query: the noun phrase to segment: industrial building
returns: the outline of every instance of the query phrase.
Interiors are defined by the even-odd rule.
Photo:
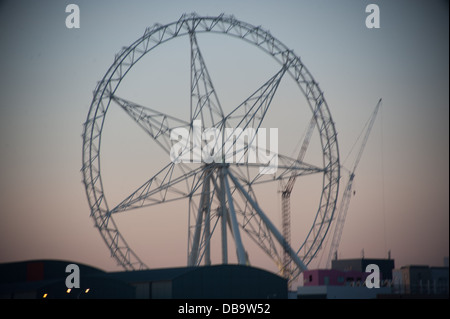
[[[248,298],[259,299],[286,299],[288,291],[287,286],[287,280],[275,274],[261,269],[239,265],[221,265],[198,267],[185,267],[135,271],[115,272],[108,272],[92,267],[68,261],[50,260],[36,260],[23,262],[0,264],[0,298],[17,299],[51,298],[62,299],[108,299],[112,298],[129,299],[198,299],[244,299]],[[68,264],[78,264],[80,272],[80,288],[67,289],[66,279],[69,274],[65,271]]]
[[[404,266],[399,269],[393,270],[393,280],[394,292],[398,294],[423,295],[449,295],[449,267],[431,267],[424,265],[407,265],[409,266]]]
[[[332,269],[313,269],[303,272],[303,286],[298,287],[297,292],[297,298],[302,299],[368,299],[381,298],[386,299],[390,298],[394,299],[405,298],[441,298],[448,299],[449,291],[449,270],[448,266],[440,267],[433,267],[422,265],[416,265],[404,266],[399,269],[394,269],[395,262],[392,258],[384,259],[374,259],[362,258],[360,259],[345,259],[332,261]],[[378,266],[380,273],[380,288],[370,288],[366,287],[365,281],[369,274],[364,271],[369,264],[374,264]]]
[[[332,269],[313,269],[303,272],[303,286],[298,287],[297,296],[300,299],[373,299],[382,294],[389,295],[392,291],[390,284],[395,263],[393,259],[373,259],[362,258],[358,259],[350,259],[332,260]],[[372,264],[378,265],[380,272],[380,279],[381,283],[380,288],[369,288],[365,286],[365,281],[369,273],[366,272],[366,267]]]
[[[355,259],[338,259],[332,260],[332,269],[344,271],[352,271],[365,272],[368,265],[373,264],[377,265],[379,267],[380,271],[381,278],[384,280],[392,280],[392,271],[395,267],[394,259],[389,258],[387,259],[363,258],[357,258]]]

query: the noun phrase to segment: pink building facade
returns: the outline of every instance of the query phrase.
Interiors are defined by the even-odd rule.
[[[304,286],[335,286],[358,285],[363,285],[369,273],[356,271],[343,271],[331,269],[316,269],[312,270],[308,270],[303,272],[303,281]]]

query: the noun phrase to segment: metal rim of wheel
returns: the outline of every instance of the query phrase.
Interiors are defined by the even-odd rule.
[[[333,219],[339,190],[340,168],[337,135],[329,108],[317,83],[298,57],[267,31],[223,14],[216,17],[202,17],[195,14],[184,15],[177,21],[164,25],[157,24],[147,29],[140,38],[117,54],[113,63],[95,89],[93,98],[83,130],[82,165],[83,181],[93,220],[112,255],[125,270],[148,269],[146,265],[126,242],[113,218],[114,214],[133,209],[184,199],[189,201],[188,266],[196,266],[203,262],[210,265],[209,243],[214,230],[221,219],[223,243],[222,262],[227,262],[226,249],[227,224],[235,241],[238,263],[246,264],[248,260],[240,238],[240,230],[245,232],[280,266],[282,253],[289,254],[292,265],[289,276],[290,281],[295,279],[314,258],[320,249]],[[295,175],[322,174],[323,179],[319,205],[313,223],[304,241],[296,249],[284,238],[259,205],[252,186],[257,183],[271,182],[261,173],[249,179],[245,172],[251,164],[237,165],[227,163],[200,163],[195,167],[181,163],[170,162],[115,207],[108,206],[102,182],[100,154],[102,134],[107,112],[112,103],[118,105],[141,126],[154,141],[170,154],[170,131],[176,127],[184,127],[192,132],[194,120],[207,118],[211,127],[223,129],[239,114],[240,127],[252,124],[259,128],[278,84],[286,73],[294,80],[305,97],[311,111],[315,129],[320,138],[323,166],[316,167],[279,154],[278,174],[270,179],[280,181]],[[130,69],[145,55],[173,38],[189,36],[191,47],[191,115],[189,120],[183,120],[121,98],[115,92]],[[261,49],[281,65],[281,69],[245,102],[254,101],[253,108],[243,110],[244,102],[227,115],[223,113],[210,77],[197,42],[197,34],[219,33],[243,40]],[[239,196],[247,203],[241,207],[232,197]],[[174,171],[183,172],[178,177]]]

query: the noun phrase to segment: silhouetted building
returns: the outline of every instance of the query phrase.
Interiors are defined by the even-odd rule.
[[[79,268],[80,280],[80,288],[74,288],[69,290],[66,285],[66,279],[71,273],[66,271],[66,267],[74,262],[55,260],[35,260],[33,261],[19,262],[0,264],[0,298],[5,299],[26,299],[49,298],[64,299],[99,298],[118,298],[125,299],[134,297],[134,288],[122,281],[107,276],[107,273],[99,269],[82,264],[76,263]]]
[[[395,263],[393,259],[383,259],[363,258],[358,259],[342,259],[332,260],[332,269],[336,270],[345,271],[350,271],[365,272],[368,265],[373,264],[377,265],[379,267],[380,271],[381,278],[384,280],[392,280],[392,271],[395,267]]]
[[[404,266],[393,271],[393,280],[394,292],[398,294],[425,295],[449,295],[449,267],[431,267],[424,265],[410,265],[408,266]]]
[[[288,291],[287,280],[275,274],[256,268],[238,265],[222,265],[198,267],[184,267],[136,271],[114,272],[108,273],[96,268],[76,263],[80,270],[80,288],[67,289],[66,284],[66,277],[71,274],[66,272],[66,266],[74,263],[66,261],[38,260],[34,261],[0,264],[0,298],[55,298],[59,299],[70,298],[91,298],[150,299],[170,299],[223,298],[236,299],[253,298],[258,299],[279,298],[286,299]]]
[[[318,269],[317,269],[304,271],[302,274],[303,276],[303,286],[298,287],[297,292],[297,299],[373,299],[377,298],[379,294],[391,294],[391,288],[389,285],[385,285],[379,288],[370,288],[366,287],[366,279],[370,273],[363,272],[355,270]]]
[[[332,260],[332,269],[316,269],[308,270],[303,272],[303,286],[298,287],[297,296],[300,299],[372,299],[376,298],[381,294],[390,294],[392,291],[390,284],[392,277],[392,271],[394,268],[394,260],[390,259],[375,259],[361,258],[359,259],[348,259]],[[376,288],[366,287],[366,279],[372,272],[366,272],[366,267],[372,264],[377,265],[380,271],[380,287]]]

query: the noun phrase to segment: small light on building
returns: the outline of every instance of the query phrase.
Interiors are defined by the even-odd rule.
[[[88,292],[89,294],[90,288],[87,288],[85,291],[86,295]]]
[[[44,293],[42,297],[42,298],[46,299],[44,298],[47,298],[48,294],[46,293]]]
[[[68,288],[66,291],[66,293],[70,293],[71,292],[71,288]]]

